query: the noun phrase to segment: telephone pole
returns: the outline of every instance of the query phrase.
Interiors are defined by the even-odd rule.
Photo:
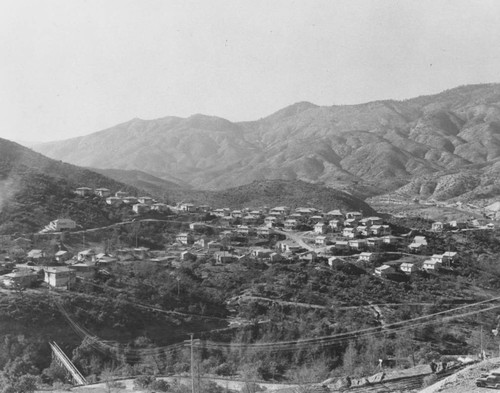
[[[195,393],[194,374],[194,361],[193,342],[193,338],[194,334],[193,333],[189,333],[190,337],[191,359],[191,383],[192,393]]]

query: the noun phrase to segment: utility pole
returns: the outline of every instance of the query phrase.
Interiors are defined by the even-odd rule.
[[[481,355],[480,355],[482,360],[484,360],[483,353],[483,327],[481,324],[480,337],[480,341]]]
[[[195,393],[194,374],[194,361],[193,342],[193,338],[194,334],[193,333],[189,333],[190,335],[190,339],[191,357],[191,381],[192,393]]]

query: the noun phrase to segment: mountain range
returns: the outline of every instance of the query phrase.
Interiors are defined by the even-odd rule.
[[[490,187],[487,195],[497,195],[499,191],[496,176],[500,154],[500,84],[484,84],[458,87],[438,94],[399,101],[379,101],[356,105],[319,106],[306,102],[297,103],[256,121],[233,122],[217,117],[194,115],[188,118],[168,117],[152,120],[135,119],[108,129],[77,138],[35,145],[34,149],[50,157],[82,166],[105,169],[138,170],[166,180],[200,189],[222,189],[265,179],[301,180],[341,188],[362,197],[366,197],[397,190],[403,187],[403,192],[426,197],[460,197],[462,191],[472,197],[481,197],[482,192],[474,193],[475,187]],[[462,168],[476,180],[465,188],[461,187]],[[455,188],[454,192],[437,192],[431,187],[434,183]],[[478,171],[485,176],[479,180],[475,175]],[[431,186],[418,187],[431,181]]]

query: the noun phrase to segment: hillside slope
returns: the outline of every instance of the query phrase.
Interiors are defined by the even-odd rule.
[[[109,224],[112,220],[102,207],[106,204],[100,200],[90,200],[86,203],[81,203],[82,198],[78,198],[72,191],[77,187],[83,186],[94,187],[104,187],[115,191],[121,189],[136,194],[137,189],[111,179],[86,169],[53,160],[15,143],[4,139],[0,139],[0,233],[31,232],[37,231],[44,225],[57,218],[64,217],[69,217],[77,221],[81,226],[95,226]]]
[[[246,184],[254,180],[272,179],[301,180],[354,190],[360,185],[364,195],[382,193],[404,186],[413,177],[453,170],[474,164],[485,164],[500,157],[500,84],[490,84],[459,87],[436,95],[420,97],[404,101],[381,101],[358,105],[320,107],[309,103],[298,103],[257,121],[234,123],[221,118],[197,115],[187,118],[169,117],[153,120],[136,119],[87,136],[38,145],[34,148],[51,157],[85,166],[134,170],[140,170],[162,178],[174,177],[182,179],[196,188],[219,189]]]

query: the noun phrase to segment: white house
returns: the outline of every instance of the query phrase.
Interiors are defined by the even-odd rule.
[[[363,252],[359,254],[358,261],[369,262],[375,262],[378,258],[378,254],[370,252]]]
[[[395,273],[395,269],[392,266],[383,264],[382,266],[375,268],[375,275],[379,276],[380,277],[386,277],[388,274]]]
[[[284,226],[286,230],[293,230],[297,228],[298,224],[297,220],[293,219],[289,219],[284,222]]]
[[[153,198],[146,196],[142,196],[137,198],[138,202],[142,204],[152,205],[154,202]]]
[[[98,188],[94,190],[94,192],[95,194],[101,197],[107,197],[111,195],[111,191],[109,189],[105,188]]]
[[[431,260],[428,260],[424,261],[423,266],[422,268],[425,270],[437,271],[441,269],[442,263],[438,261],[430,259]]]
[[[327,233],[328,229],[328,227],[325,223],[321,222],[319,222],[314,225],[314,232],[318,234],[323,234]]]
[[[123,203],[122,198],[118,197],[114,196],[116,197],[110,197],[106,198],[106,202],[107,204],[112,206],[119,205]]]
[[[137,214],[143,214],[149,212],[151,209],[150,205],[142,203],[137,203],[132,206],[133,211]]]
[[[364,215],[360,212],[356,211],[351,211],[353,212],[347,212],[345,216],[346,216],[347,219],[353,219],[360,220],[363,216]]]
[[[352,239],[356,237],[357,236],[357,232],[356,228],[350,227],[345,227],[342,232],[342,235],[343,237]]]
[[[329,221],[329,225],[332,229],[333,231],[337,231],[341,229],[343,227],[342,223],[344,222],[337,219],[334,219]]]
[[[411,274],[417,271],[418,269],[417,265],[414,263],[405,262],[400,265],[400,269],[403,273],[407,274]]]
[[[153,211],[164,212],[168,211],[168,205],[167,205],[163,203],[155,203],[151,205],[151,210]]]
[[[55,267],[48,267],[44,269],[45,276],[44,277],[44,281],[48,283],[51,287],[67,287],[74,283],[76,278],[76,271],[66,266],[57,266]]]
[[[357,239],[355,240],[350,240],[349,242],[349,246],[351,249],[358,250],[362,250],[366,248],[367,246],[367,241],[364,239]]]
[[[176,241],[182,244],[188,245],[194,243],[194,239],[192,235],[189,233],[181,233],[176,236]]]
[[[434,232],[442,232],[444,228],[444,224],[443,223],[438,221],[439,222],[436,222],[432,223],[431,230]]]
[[[86,187],[80,187],[75,190],[75,193],[80,196],[88,196],[93,194],[93,192],[92,188]]]

